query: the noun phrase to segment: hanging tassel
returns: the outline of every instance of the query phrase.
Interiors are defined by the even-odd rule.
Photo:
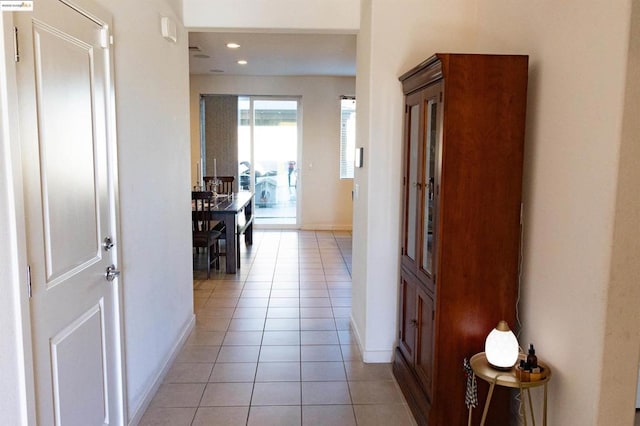
[[[476,377],[467,358],[465,358],[463,364],[464,371],[466,379],[466,384],[465,403],[468,409],[474,408],[478,406],[477,388]]]

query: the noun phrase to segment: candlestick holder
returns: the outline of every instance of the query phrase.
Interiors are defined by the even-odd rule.
[[[213,192],[214,196],[216,196],[217,195],[220,182],[218,179],[214,178],[207,182],[206,189],[209,191]]]
[[[219,189],[222,185],[222,181],[216,178],[214,178],[207,183],[207,190],[212,192],[214,198],[221,198],[228,197],[228,195],[219,193]]]

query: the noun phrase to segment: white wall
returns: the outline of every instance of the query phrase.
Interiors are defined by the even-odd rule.
[[[363,30],[358,41],[358,145],[365,146],[365,168],[357,172],[355,181],[364,191],[354,207],[354,319],[366,357],[381,360],[393,345],[396,318],[397,250],[399,231],[399,209],[380,194],[398,192],[400,175],[401,91],[397,76],[436,51],[530,53],[531,69],[525,168],[525,247],[522,313],[524,329],[521,343],[535,342],[541,358],[556,368],[550,387],[550,425],[631,424],[638,356],[637,280],[638,204],[637,182],[638,48],[636,40],[627,53],[631,0],[608,2],[576,0],[531,3],[524,0],[474,1],[404,0],[401,7],[391,0],[363,0]],[[184,33],[181,29],[179,46],[170,46],[159,37],[159,15],[169,7],[159,1],[141,3],[100,0],[115,16],[118,103],[126,322],[130,413],[137,409],[191,316],[191,280],[188,232],[188,196],[184,188],[189,186],[187,57]],[[0,265],[10,270],[9,294],[19,287],[20,240],[8,243],[11,259],[0,259]],[[16,304],[8,302],[0,314],[14,329],[0,333],[3,350],[16,339]],[[244,10],[234,2],[223,10],[215,7],[226,4],[186,0],[186,7],[199,4],[211,19]],[[15,168],[0,176],[0,199],[3,203],[0,220],[11,216],[12,184],[4,180]],[[0,369],[9,381],[0,384],[2,391],[21,379],[12,373],[18,353],[0,359]],[[23,410],[17,400],[6,399],[0,406],[2,418],[19,419]],[[284,2],[271,3],[275,12],[253,26],[270,28]],[[191,9],[186,25],[195,25],[199,9]],[[0,229],[0,238],[17,231],[9,219],[9,230]],[[8,135],[3,129],[0,147],[5,155]],[[157,215],[146,217],[140,209],[152,206]],[[331,12],[320,14],[329,29]],[[255,13],[237,13],[251,21]],[[633,20],[637,40],[638,10]],[[324,28],[318,21],[312,24],[295,24]],[[185,209],[166,208],[167,202]],[[0,101],[6,115],[7,102]]]
[[[351,77],[260,77],[191,75],[191,147],[192,185],[196,180],[196,164],[199,160],[200,139],[199,104],[201,94],[275,95],[284,96],[301,96],[302,122],[302,160],[299,173],[301,186],[301,229],[350,230],[352,221],[352,203],[351,199],[352,179],[339,179],[340,105],[340,95],[355,95],[355,79]]]
[[[178,42],[174,44],[163,39],[160,32],[160,16],[175,17],[170,6],[162,0],[146,2],[132,2],[125,0],[101,0],[102,5],[114,14],[115,64],[122,239],[125,336],[128,399],[130,416],[138,415],[157,378],[175,347],[193,321],[193,308],[190,215],[188,65],[187,33],[178,22]]]
[[[121,219],[122,282],[124,294],[124,326],[129,415],[140,416],[168,362],[193,321],[189,185],[189,127],[187,34],[179,24],[179,43],[169,44],[160,36],[160,16],[174,16],[170,6],[162,0],[141,3],[122,0],[100,0],[101,5],[114,15],[115,57],[115,77],[117,97],[117,125]],[[24,232],[20,159],[16,117],[15,67],[10,56],[12,40],[10,14],[2,14],[2,44],[8,43],[0,63],[0,129],[3,167],[0,182],[0,236],[2,240],[0,263],[3,273],[0,316],[3,324],[0,340],[3,355],[0,359],[0,392],[3,396],[0,405],[0,417],[6,424],[25,424],[29,415],[33,423],[33,409],[26,395],[33,385],[28,342],[23,354],[21,341],[29,341],[28,330],[22,331],[21,320],[29,314],[24,292],[26,253]]]
[[[399,276],[398,252],[400,225],[401,175],[402,93],[399,76],[437,51],[455,51],[462,48],[469,29],[466,12],[472,1],[433,2],[426,8],[423,0],[406,0],[400,9],[395,1],[363,1],[361,30],[358,36],[358,86],[356,95],[359,100],[357,145],[365,146],[365,166],[353,182],[361,187],[360,200],[355,203],[353,244],[354,256],[353,285],[353,323],[359,338],[364,360],[368,362],[390,362],[396,337],[398,280]]]
[[[611,261],[604,345],[605,349],[603,362],[604,368],[601,375],[602,385],[598,415],[598,424],[608,424],[613,419],[619,419],[620,424],[633,424],[634,412],[630,407],[634,397],[635,385],[639,375],[633,374],[640,358],[638,340],[640,329],[640,310],[637,303],[640,299],[640,262],[638,257],[640,250],[640,194],[637,187],[640,180],[640,169],[637,162],[640,157],[640,145],[639,141],[640,129],[640,90],[640,3],[635,0],[632,4],[632,15],[629,51],[626,74],[626,91],[625,95],[616,197],[612,257]]]
[[[531,67],[524,178],[525,208],[524,266],[521,309],[524,331],[521,343],[535,342],[540,357],[545,358],[558,370],[557,378],[551,382],[552,403],[550,410],[551,424],[632,424],[635,395],[635,374],[628,374],[633,383],[603,381],[619,365],[635,373],[638,362],[638,323],[629,323],[620,313],[625,304],[635,310],[637,305],[632,298],[618,302],[618,308],[607,321],[612,296],[629,283],[611,281],[616,209],[624,208],[629,199],[616,202],[627,61],[631,1],[608,2],[574,0],[557,3],[498,2],[478,8],[478,50],[513,50],[530,54]],[[631,351],[635,358],[630,364],[621,357],[609,357],[624,345],[609,346],[608,329],[630,330],[636,337],[626,343],[625,353]],[[637,224],[619,222],[618,233],[636,232]],[[608,407],[617,399],[627,411],[609,412]],[[614,415],[603,422],[602,412]],[[561,407],[580,407],[580,410],[562,410]]]
[[[173,11],[179,22],[183,23],[183,0],[165,0],[167,4],[171,9]]]
[[[435,52],[525,53],[531,57],[524,182],[525,218],[524,262],[521,309],[523,323],[522,346],[533,341],[541,357],[556,369],[550,385],[550,424],[575,425],[610,424],[631,424],[638,359],[638,322],[629,319],[636,316],[638,294],[629,287],[637,284],[637,245],[619,240],[627,232],[636,237],[638,192],[629,190],[631,180],[639,176],[629,166],[619,171],[629,38],[630,0],[607,3],[596,1],[534,2],[503,0],[491,2],[466,1],[447,2],[406,0],[401,8],[389,0],[365,0],[362,14],[370,8],[372,28],[362,27],[367,44],[359,43],[359,56],[368,57],[369,80],[358,84],[357,98],[369,97],[368,112],[359,104],[359,125],[369,128],[369,139],[358,143],[369,144],[368,169],[354,182],[369,187],[367,205],[355,204],[354,222],[368,222],[365,230],[354,229],[354,260],[361,252],[367,264],[354,267],[354,319],[366,353],[392,346],[396,312],[394,305],[398,266],[383,247],[393,247],[398,240],[399,209],[380,206],[379,193],[398,192],[377,175],[400,183],[401,89],[396,77]],[[629,123],[626,128],[624,147],[631,153],[636,153],[628,140],[638,140],[638,128]],[[637,116],[637,104],[630,101],[625,117]],[[628,373],[626,380],[604,379],[613,371],[619,379],[621,370]],[[631,57],[636,65],[629,68],[637,73],[637,45]],[[612,247],[616,248],[614,259],[616,267],[612,268]],[[626,356],[613,356],[621,348]],[[629,407],[624,413],[613,408]],[[363,76],[360,62],[357,76]]]
[[[204,28],[229,29],[260,29],[282,31],[315,31],[321,29],[325,32],[356,32],[359,26],[359,0],[255,0],[238,2],[237,0],[184,0],[184,25],[193,30]]]
[[[370,162],[373,157],[370,151],[370,128],[372,107],[371,102],[371,89],[370,81],[372,71],[371,67],[372,17],[370,2],[362,1],[360,30],[357,39],[356,87],[357,99],[356,146],[363,148],[363,167],[354,169],[354,195],[353,199],[354,213],[352,245],[352,302],[351,323],[357,341],[362,353],[364,337],[360,333],[366,331],[367,312],[367,274],[368,258],[367,231],[370,217],[366,214],[369,195],[368,179],[367,174],[370,169]],[[365,361],[369,361],[369,354],[365,351],[362,356]]]

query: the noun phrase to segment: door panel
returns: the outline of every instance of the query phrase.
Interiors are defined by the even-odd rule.
[[[99,260],[100,255],[98,239],[98,232],[100,228],[96,192],[98,185],[96,181],[94,155],[96,155],[92,123],[92,69],[94,65],[92,47],[37,22],[34,24],[35,74],[38,97],[38,112],[40,133],[39,158],[41,169],[42,212],[44,228],[44,243],[48,286],[55,285],[77,268],[81,269]],[[61,83],[69,79],[73,84]],[[68,243],[73,235],[73,244]]]
[[[416,262],[416,240],[419,218],[417,214],[417,207],[420,193],[418,170],[419,170],[420,134],[420,112],[421,106],[419,102],[413,103],[414,99],[408,97],[407,102],[408,111],[406,115],[406,119],[408,128],[408,136],[406,157],[406,186],[405,190],[407,193],[405,211],[408,215],[405,219],[405,228],[404,233],[406,240],[404,246],[404,254],[412,264]]]
[[[426,103],[425,107],[426,139],[424,148],[422,161],[423,165],[423,184],[424,188],[421,212],[422,233],[421,256],[420,269],[431,278],[434,273],[435,252],[434,248],[436,227],[435,224],[435,210],[436,196],[435,192],[436,184],[436,153],[438,142],[437,124],[438,104],[436,98],[431,98]]]
[[[17,14],[21,51],[18,75],[22,144],[24,195],[27,229],[27,250],[31,273],[32,295],[30,306],[35,379],[37,425],[98,425],[117,424],[123,422],[119,342],[118,281],[108,282],[105,277],[106,267],[116,263],[115,249],[104,250],[101,243],[105,237],[116,238],[114,227],[118,220],[113,201],[115,194],[109,190],[108,137],[109,118],[107,105],[111,88],[108,70],[110,66],[108,46],[101,45],[104,39],[103,25],[97,23],[95,17],[89,18],[67,4],[54,0],[34,3],[34,14]]]
[[[410,282],[405,276],[401,276],[400,297],[400,327],[399,346],[405,358],[409,363],[413,363],[416,333],[416,289],[415,284]]]
[[[103,364],[107,355],[104,350],[104,314],[102,302],[92,307],[73,323],[59,332],[51,341],[54,403],[54,409],[57,414],[56,422],[60,424],[103,424],[108,414],[106,410],[108,406],[106,387],[108,379],[105,374],[106,369]],[[74,401],[73,405],[64,402],[68,401]]]
[[[441,131],[437,123],[442,114],[442,103],[439,99],[442,88],[441,84],[436,84],[422,91],[408,95],[405,100],[405,140],[404,164],[405,170],[404,183],[404,201],[402,264],[433,291],[435,290],[437,227],[437,209],[439,185]]]
[[[434,324],[434,299],[424,291],[417,290],[416,296],[417,298],[417,311],[418,323],[415,364],[416,373],[422,382],[425,390],[431,399],[432,397],[433,368],[434,354],[434,335],[435,331]]]
[[[420,221],[417,232],[420,236],[417,250],[419,262],[416,266],[419,279],[435,291],[435,280],[437,259],[436,259],[438,235],[438,212],[442,137],[440,125],[442,121],[443,105],[440,99],[443,89],[442,82],[426,88],[423,92],[423,107],[424,139],[421,148],[421,181],[423,190],[420,195],[419,210]]]

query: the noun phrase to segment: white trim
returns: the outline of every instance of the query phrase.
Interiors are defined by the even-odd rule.
[[[362,361],[365,363],[391,363],[393,360],[393,350],[366,350],[360,333],[357,326],[352,314],[350,320],[351,329],[353,330],[355,339],[359,350],[362,356]]]
[[[357,326],[357,322],[355,321],[353,317],[353,313],[351,313],[350,320],[350,325],[355,335],[355,339],[361,354],[363,348],[362,339],[359,330]]]
[[[352,232],[352,224],[346,225],[341,225],[311,224],[307,224],[300,227],[301,230],[308,231],[325,231],[346,232]]]
[[[13,341],[15,364],[10,367],[17,369],[16,374],[14,405],[9,408],[10,412],[3,415],[29,425],[36,425],[35,404],[35,389],[33,375],[33,360],[31,344],[31,327],[27,286],[27,259],[22,180],[21,153],[18,115],[16,106],[18,102],[17,94],[16,67],[13,56],[13,14],[4,13],[0,18],[0,43],[3,54],[0,58],[0,115],[0,145],[3,174],[0,178],[0,196],[5,209],[0,215],[6,214],[7,238],[5,242],[8,253],[0,258],[0,269],[5,271],[6,285],[10,287],[9,316],[11,321],[2,329],[2,338],[8,333],[14,332]],[[1,364],[0,369],[10,366]],[[11,359],[10,355],[3,359]],[[7,397],[4,402],[9,401]]]
[[[255,101],[295,101],[297,116],[296,120],[297,134],[297,159],[296,204],[296,212],[295,223],[289,224],[270,224],[257,224],[262,229],[299,229],[302,219],[302,193],[301,170],[299,166],[302,162],[303,140],[303,104],[301,95],[232,95],[241,98],[246,98],[249,102],[250,154],[251,171],[250,190],[256,193],[255,184],[255,136],[254,131],[255,125],[254,121],[255,115],[254,107]],[[254,217],[256,211],[255,201],[256,197],[254,197]],[[256,224],[255,218],[254,219],[254,229]]]
[[[297,136],[296,181],[295,187],[296,193],[296,224],[299,228],[303,222],[303,215],[302,202],[304,194],[304,175],[302,167],[304,158],[304,142],[303,138],[304,134],[304,125],[303,120],[304,116],[303,111],[303,100],[302,95],[296,96],[297,102]]]
[[[256,219],[254,214],[254,223],[253,230],[271,230],[269,231],[277,230],[301,230],[300,226],[296,224],[280,224],[260,223],[256,223]],[[254,198],[255,201],[255,195]]]
[[[289,230],[312,231],[344,232],[352,232],[352,225],[337,225],[315,224],[298,225],[292,224],[265,224],[255,223],[255,217],[254,219],[254,230]]]
[[[128,425],[135,425],[139,424],[143,416],[171,367],[185,343],[191,332],[195,326],[196,317],[193,314],[191,318],[186,324],[178,339],[169,352],[169,353],[163,364],[163,366],[151,384],[142,394],[142,399],[135,413],[132,413]]]
[[[393,360],[393,351],[389,350],[383,351],[362,351],[363,363],[391,363]]]
[[[110,91],[106,96],[107,102],[106,111],[108,115],[107,120],[107,139],[108,187],[110,208],[115,213],[112,217],[113,221],[110,225],[113,232],[112,238],[115,242],[113,256],[117,269],[123,264],[121,245],[122,240],[121,227],[119,177],[117,127],[116,123],[115,62],[113,47],[113,15],[92,2],[89,7],[85,0],[72,0],[78,4],[83,5],[83,11],[89,11],[98,14],[103,26],[103,31],[107,31],[108,39],[112,40],[103,48],[108,56],[108,67],[105,71]],[[113,284],[114,297],[116,316],[115,328],[118,334],[114,340],[119,344],[116,350],[119,355],[116,367],[118,379],[116,385],[119,390],[120,415],[118,420],[119,424],[126,424],[128,409],[127,384],[126,350],[124,329],[125,325],[124,316],[124,295],[123,286],[126,281],[125,277],[120,276]]]

